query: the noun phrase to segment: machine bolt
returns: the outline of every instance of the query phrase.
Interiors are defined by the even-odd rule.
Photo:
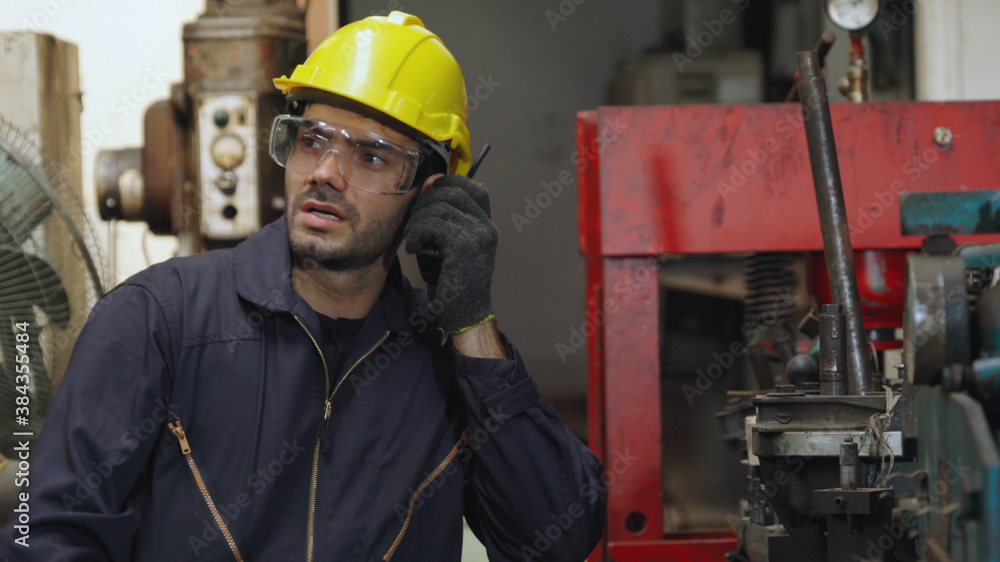
[[[844,505],[845,501],[843,497],[837,496],[839,497],[835,497],[833,501],[835,505],[839,507]]]
[[[786,424],[791,421],[793,416],[791,410],[785,409],[779,409],[776,413],[776,418],[778,422],[782,424]]]
[[[951,145],[953,140],[953,136],[951,131],[948,127],[940,126],[935,129],[933,134],[935,143],[940,147],[946,147]]]

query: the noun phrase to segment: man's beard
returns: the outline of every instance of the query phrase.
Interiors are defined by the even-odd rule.
[[[286,219],[292,255],[307,266],[311,262],[329,270],[344,271],[366,267],[379,260],[396,247],[401,239],[407,213],[395,220],[391,217],[379,219],[370,218],[363,224],[356,208],[347,201],[340,192],[334,189],[314,186],[299,195],[286,206]],[[293,232],[292,215],[310,198],[335,205],[347,216],[349,233],[333,244],[321,239],[318,234],[307,233],[307,228],[299,223]]]

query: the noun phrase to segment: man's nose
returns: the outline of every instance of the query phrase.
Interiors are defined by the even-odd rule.
[[[339,154],[335,149],[331,149],[322,155],[311,177],[315,183],[320,184],[326,183],[342,191],[347,188],[347,182],[339,168]]]

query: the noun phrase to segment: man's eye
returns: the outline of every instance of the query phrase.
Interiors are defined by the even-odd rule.
[[[321,147],[322,143],[317,139],[313,137],[305,136],[301,139],[302,147],[310,149],[316,149]]]
[[[384,166],[388,164],[388,160],[379,154],[374,152],[366,152],[361,155],[362,160],[366,165],[373,166]]]

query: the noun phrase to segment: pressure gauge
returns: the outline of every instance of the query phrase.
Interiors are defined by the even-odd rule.
[[[874,21],[878,10],[878,0],[827,0],[827,10],[830,18],[837,25],[849,31],[855,31],[863,29]]]
[[[240,138],[233,134],[226,133],[217,137],[212,144],[211,149],[211,155],[215,164],[224,170],[231,170],[237,167],[244,161],[245,155],[245,146],[243,142]]]

